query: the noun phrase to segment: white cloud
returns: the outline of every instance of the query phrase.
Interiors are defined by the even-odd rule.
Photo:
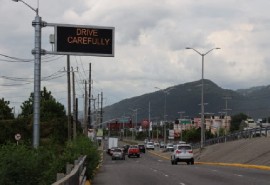
[[[115,58],[91,57],[71,57],[71,66],[79,69],[75,74],[77,79],[76,92],[81,102],[84,93],[82,81],[88,78],[89,63],[92,62],[92,77],[94,81],[93,87],[94,97],[103,90],[107,105],[126,98],[136,96],[155,91],[154,86],[162,88],[201,79],[201,56],[190,50],[185,50],[185,47],[193,47],[201,52],[205,52],[212,48],[217,47],[222,48],[209,53],[205,58],[205,77],[212,80],[222,87],[236,89],[269,84],[269,42],[270,16],[268,12],[270,1],[264,0],[255,1],[249,0],[222,0],[218,1],[212,0],[183,0],[179,1],[171,0],[140,0],[136,1],[118,0],[111,1],[107,0],[79,0],[75,1],[69,0],[40,0],[39,12],[43,20],[50,23],[77,24],[87,25],[110,26],[115,27]],[[34,46],[34,29],[31,24],[36,13],[21,3],[15,3],[10,0],[1,1],[0,14],[0,53],[20,58],[33,58],[31,51]],[[33,63],[7,63],[0,56],[0,76],[9,76],[25,78],[33,78]],[[33,84],[23,86],[11,87],[1,86],[0,96],[12,101],[14,106],[19,107],[20,104],[14,102],[22,102],[28,98],[33,88]],[[66,105],[66,76],[57,79],[41,82],[57,97],[55,98]],[[56,60],[48,62],[42,62],[42,78],[55,73],[62,74],[66,63],[66,57],[48,56]],[[47,27],[42,29],[42,48],[50,50],[51,46],[48,40],[49,34],[53,33],[53,29]],[[36,0],[25,1],[34,7],[38,6]],[[0,78],[0,85],[8,82],[4,79]]]

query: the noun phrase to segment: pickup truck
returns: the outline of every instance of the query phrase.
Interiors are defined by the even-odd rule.
[[[139,158],[140,156],[140,151],[138,145],[131,145],[128,150],[128,154],[127,154],[130,159],[131,156],[135,156]]]

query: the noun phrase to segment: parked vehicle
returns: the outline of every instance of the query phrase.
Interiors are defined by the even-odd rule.
[[[125,160],[125,155],[122,149],[120,148],[115,148],[112,152],[112,160],[118,159]]]
[[[154,148],[154,143],[152,142],[147,142],[146,147],[147,150],[152,149],[150,150],[154,150],[155,146]]]
[[[128,150],[128,155],[129,159],[131,156],[135,156],[139,158],[140,156],[140,151],[138,145],[131,145]]]
[[[138,145],[140,152],[141,153],[145,153],[145,145],[144,144],[140,144]]]
[[[173,165],[177,165],[178,162],[186,162],[189,166],[189,164],[193,165],[194,164],[193,151],[191,145],[187,144],[180,144],[178,145],[177,145],[175,150],[174,151],[171,156],[171,164]]]

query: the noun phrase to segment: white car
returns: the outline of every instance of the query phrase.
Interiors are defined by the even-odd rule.
[[[154,146],[157,147],[159,147],[159,142],[155,141],[157,142],[154,142]]]
[[[193,165],[194,163],[193,151],[191,145],[187,144],[181,144],[177,145],[174,151],[171,156],[171,164],[173,165],[177,165],[178,162],[186,162],[189,166],[189,164]]]
[[[168,151],[172,151],[170,152],[174,151],[174,145],[172,143],[168,143],[166,146],[166,150]]]
[[[146,145],[146,147],[145,147],[147,150],[152,149],[153,151],[155,147],[153,142],[147,142]]]

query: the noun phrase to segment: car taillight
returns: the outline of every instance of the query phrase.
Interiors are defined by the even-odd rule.
[[[176,154],[180,154],[182,152],[180,150],[176,150]]]
[[[191,150],[189,151],[187,152],[189,153],[193,153],[193,151]]]

